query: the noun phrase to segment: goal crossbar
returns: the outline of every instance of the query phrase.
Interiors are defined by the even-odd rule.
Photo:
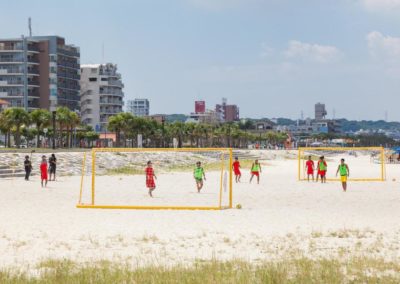
[[[145,210],[220,210],[233,208],[233,184],[232,180],[233,176],[232,168],[233,158],[233,153],[232,148],[93,148],[90,154],[92,159],[91,164],[92,173],[91,174],[91,203],[89,204],[82,203],[83,183],[85,172],[85,166],[87,159],[87,152],[84,153],[81,177],[79,200],[75,208],[96,209],[122,209]],[[228,154],[228,183],[229,205],[227,206],[222,205],[222,185],[223,181],[222,172],[221,175],[219,189],[219,199],[218,206],[147,206],[129,205],[119,204],[115,205],[103,204],[95,204],[96,193],[95,189],[96,177],[96,153],[103,152],[152,152],[150,151],[159,152],[194,152],[217,151]],[[221,170],[223,170],[223,163],[221,163]]]
[[[336,151],[340,152],[347,151],[375,151],[380,153],[378,159],[379,157],[380,169],[380,176],[375,178],[349,178],[348,181],[364,182],[381,181],[386,181],[385,155],[385,151],[384,147],[298,147],[298,181],[308,180],[304,177],[302,177],[302,162],[305,151]],[[327,178],[326,181],[339,181],[339,178]]]

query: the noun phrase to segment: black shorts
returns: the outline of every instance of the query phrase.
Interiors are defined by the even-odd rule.
[[[56,172],[56,167],[50,167],[50,171],[48,172],[55,174]]]

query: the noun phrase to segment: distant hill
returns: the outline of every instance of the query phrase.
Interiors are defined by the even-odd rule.
[[[339,119],[342,131],[347,132],[353,132],[357,131],[361,129],[368,130],[377,130],[381,129],[386,130],[400,130],[400,122],[387,122],[383,120],[373,121],[367,120],[357,121],[353,120]]]
[[[361,129],[368,130],[377,130],[381,129],[386,130],[400,130],[400,122],[387,122],[383,120],[374,121],[370,120],[365,120],[359,121],[343,119],[337,119],[340,123],[342,132],[355,132]],[[296,125],[297,121],[295,120],[284,118],[277,118],[278,125]]]
[[[187,120],[188,116],[184,114],[169,114],[171,115],[166,115],[166,121],[169,122],[173,122],[178,121],[185,122]]]

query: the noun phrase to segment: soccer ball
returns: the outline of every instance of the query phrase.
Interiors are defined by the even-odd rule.
[[[241,209],[242,207],[242,205],[241,204],[237,204],[236,207],[236,209]]]

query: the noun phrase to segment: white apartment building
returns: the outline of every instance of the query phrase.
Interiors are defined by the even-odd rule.
[[[150,104],[148,99],[142,99],[138,98],[133,100],[128,100],[127,107],[127,111],[131,113],[136,116],[149,116],[150,108]]]
[[[84,124],[90,125],[98,132],[105,132],[109,117],[121,112],[124,104],[123,98],[124,98],[123,88],[124,86],[121,80],[121,76],[117,71],[117,65],[109,63],[105,64],[99,64],[81,65],[81,79],[80,83],[81,87],[81,117]]]

